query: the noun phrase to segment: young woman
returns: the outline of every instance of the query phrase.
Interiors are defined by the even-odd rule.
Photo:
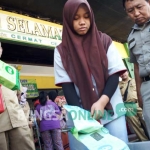
[[[91,8],[86,0],[68,0],[64,6],[63,15],[63,26],[62,43],[56,47],[54,55],[54,59],[55,81],[56,85],[62,86],[66,99],[68,104],[82,107],[87,110],[91,111],[91,115],[97,119],[101,118],[100,122],[109,130],[111,134],[121,139],[127,143],[128,139],[127,138],[126,124],[125,120],[124,113],[119,114],[115,113],[120,111],[116,108],[118,104],[122,104],[120,107],[123,105],[122,99],[118,86],[119,80],[119,75],[126,70],[123,63],[121,58],[112,42],[111,38],[107,35],[97,30],[97,28],[94,20],[94,16]],[[104,115],[109,117],[102,118],[104,113],[104,109],[109,111]],[[101,112],[101,115],[95,113],[97,112]]]
[[[53,150],[55,148],[57,150],[64,150],[61,137],[60,122],[59,117],[56,117],[61,114],[61,113],[58,107],[55,103],[50,100],[47,100],[47,95],[46,93],[42,91],[39,95],[39,100],[40,104],[36,106],[37,114],[36,112],[37,118],[40,122],[40,130],[41,134],[44,144],[44,150]]]

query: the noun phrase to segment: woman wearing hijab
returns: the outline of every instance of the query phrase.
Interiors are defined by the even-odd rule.
[[[54,91],[50,91],[47,96],[48,96],[48,99],[51,100],[56,103],[59,108],[60,112],[61,110],[60,123],[61,129],[64,129],[66,126],[66,122],[65,118],[66,112],[64,108],[63,107],[64,104],[66,104],[66,101],[64,96],[58,96],[57,92],[53,90]]]
[[[57,150],[64,150],[61,137],[60,122],[59,117],[61,113],[58,107],[55,103],[48,99],[47,98],[47,94],[43,91],[42,90],[39,94],[39,100],[40,104],[36,106],[36,113],[37,119],[40,123],[39,125],[41,134],[44,144],[44,150],[54,150],[54,146],[56,149]]]
[[[123,63],[121,58],[112,42],[111,38],[107,35],[97,30],[96,24],[95,24],[93,12],[91,8],[86,0],[68,0],[65,5],[63,11],[63,24],[62,43],[55,48],[54,59],[55,80],[56,86],[62,86],[66,99],[68,104],[77,106],[82,107],[87,110],[91,111],[91,115],[94,116],[97,120],[101,118],[100,122],[109,130],[110,134],[117,137],[128,143],[125,118],[125,113],[116,113],[120,111],[116,108],[120,103],[120,107],[123,106],[123,103],[119,88],[118,89],[119,77],[120,74],[126,71],[126,69]],[[108,112],[104,115],[109,117],[102,118],[104,113],[104,108]],[[101,115],[95,113],[97,112],[101,112]]]

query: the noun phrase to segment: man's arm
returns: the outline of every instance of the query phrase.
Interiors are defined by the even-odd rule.
[[[139,67],[137,63],[134,63],[134,70],[136,85],[137,94],[139,105],[142,109],[143,105],[142,98],[141,96],[140,89],[142,81],[141,77],[139,75]]]

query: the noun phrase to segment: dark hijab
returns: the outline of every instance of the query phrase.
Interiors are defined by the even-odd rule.
[[[53,103],[55,99],[58,95],[57,92],[53,90],[54,91],[50,91],[48,94],[49,99],[53,101]]]
[[[100,97],[105,86],[106,81],[108,77],[108,64],[107,55],[106,57],[107,50],[112,41],[109,36],[98,31],[94,20],[94,16],[91,8],[86,0],[68,0],[65,5],[64,7],[63,14],[63,26],[62,43],[57,47],[61,57],[63,65],[66,71],[71,79],[79,89],[80,94],[82,102],[83,108],[90,110],[93,103],[97,101]],[[81,4],[85,4],[87,7],[89,11],[90,17],[90,23],[91,23],[89,31],[85,35],[81,36],[80,36],[76,33],[75,32],[73,28],[73,20],[76,13],[78,9]],[[94,89],[91,77],[91,73],[96,81],[96,85],[98,90],[98,96]]]
[[[39,94],[39,101],[42,106],[46,106],[45,105],[47,101],[47,94],[43,91],[42,90]]]

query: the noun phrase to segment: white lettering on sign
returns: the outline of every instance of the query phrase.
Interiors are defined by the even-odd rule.
[[[0,10],[0,38],[3,39],[8,40],[12,40],[16,42],[28,43],[36,45],[52,47],[54,47],[61,43],[62,37],[62,26],[49,22],[40,20],[25,16],[7,12]]]

